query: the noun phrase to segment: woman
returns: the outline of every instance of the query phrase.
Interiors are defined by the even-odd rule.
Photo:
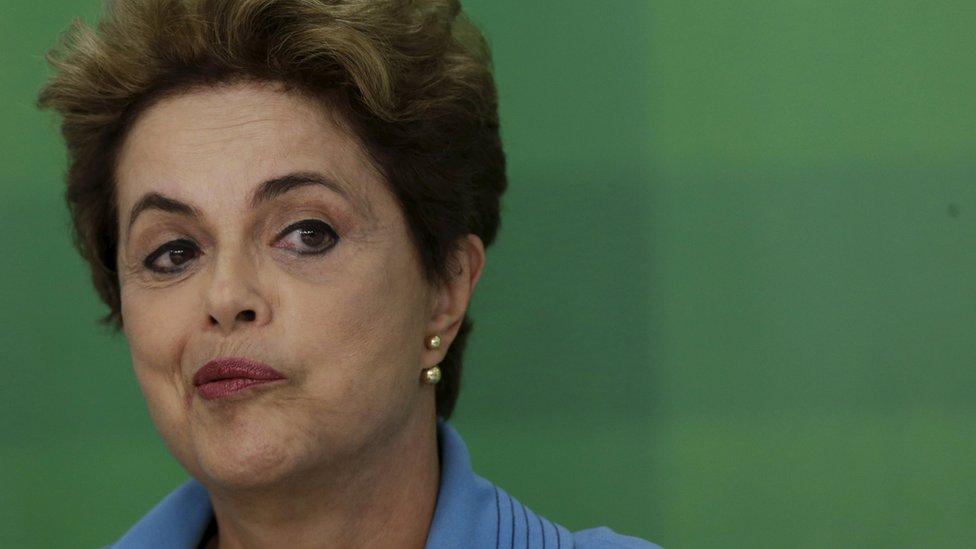
[[[599,527],[574,533],[536,514],[501,489],[473,473],[464,442],[447,422],[457,400],[465,339],[472,326],[465,313],[499,226],[499,200],[507,185],[488,48],[455,1],[187,0],[136,0],[112,2],[95,31],[77,21],[47,57],[56,71],[39,96],[39,106],[58,111],[69,153],[67,196],[78,249],[91,267],[94,285],[111,312],[102,320],[124,332],[150,414],[167,447],[193,477],[159,503],[118,541],[117,547],[650,547],[646,542]]]

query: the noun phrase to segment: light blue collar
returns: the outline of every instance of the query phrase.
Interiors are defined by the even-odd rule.
[[[482,548],[489,549],[523,547],[573,548],[573,535],[564,527],[539,516],[498,487],[473,472],[467,447],[457,431],[442,419],[437,420],[437,434],[441,463],[440,483],[435,511],[426,547],[430,549]],[[214,515],[208,493],[200,483],[191,478],[165,497],[112,546],[118,548],[146,548],[166,547],[195,549]]]

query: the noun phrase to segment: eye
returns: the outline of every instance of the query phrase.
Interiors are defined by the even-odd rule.
[[[195,258],[199,255],[199,250],[193,242],[185,239],[178,239],[165,244],[148,256],[144,261],[145,267],[151,271],[162,274],[173,273],[181,271],[184,264]]]
[[[285,244],[276,247],[293,250],[300,255],[318,255],[326,252],[336,245],[339,239],[337,233],[325,222],[314,219],[307,219],[294,223],[283,230],[279,237],[279,241]]]

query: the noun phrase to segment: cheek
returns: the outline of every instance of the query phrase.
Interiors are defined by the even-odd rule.
[[[183,381],[180,359],[185,342],[187,321],[186,306],[178,291],[152,291],[123,289],[121,300],[124,332],[130,350],[132,366],[153,422],[168,444],[172,443],[171,434],[182,421],[186,390]]]
[[[188,306],[192,301],[188,292],[175,289],[159,290],[129,289],[123,288],[121,296],[121,307],[124,323],[124,332],[130,347],[137,368],[179,368],[178,360],[187,324],[191,320],[188,316]]]
[[[418,387],[410,385],[410,379],[419,378],[422,346],[423,314],[418,288],[411,284],[412,276],[404,271],[402,262],[396,271],[390,271],[390,261],[377,261],[371,265],[351,270],[328,286],[303,286],[294,289],[283,310],[294,329],[287,331],[299,339],[289,338],[290,343],[305,350],[307,362],[312,369],[309,380],[313,391],[321,397],[323,403],[334,407],[334,413],[357,416],[357,421],[376,421],[375,414],[400,414],[395,405],[416,396]]]

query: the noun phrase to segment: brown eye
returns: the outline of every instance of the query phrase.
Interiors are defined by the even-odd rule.
[[[184,239],[178,239],[165,244],[148,256],[144,261],[144,266],[151,271],[162,274],[178,272],[182,270],[182,266],[198,256],[199,252],[195,244],[191,241]]]
[[[281,247],[294,251],[300,255],[315,255],[324,253],[336,245],[339,239],[337,234],[327,223],[313,219],[309,219],[292,224],[281,233],[280,239],[285,245]]]

